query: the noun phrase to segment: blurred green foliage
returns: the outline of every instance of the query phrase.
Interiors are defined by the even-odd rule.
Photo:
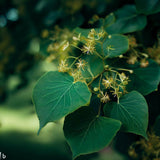
[[[41,159],[51,160],[49,159],[66,160],[71,160],[71,153],[64,139],[62,131],[62,121],[57,124],[49,124],[39,137],[37,137],[36,132],[38,128],[38,121],[35,115],[35,111],[32,106],[31,97],[33,85],[38,78],[46,71],[56,69],[56,64],[59,56],[66,56],[65,54],[53,56],[53,44],[61,45],[62,40],[67,40],[72,38],[72,31],[75,27],[90,28],[101,25],[101,21],[95,21],[97,16],[104,18],[107,14],[116,10],[122,7],[126,4],[133,4],[135,0],[33,0],[1,0],[0,3],[0,103],[4,103],[0,105],[0,152],[3,152],[7,155],[8,159],[32,159],[36,160]],[[160,33],[160,17],[158,13],[147,17],[148,24],[146,28],[142,31],[135,33],[135,37],[138,39],[138,43],[143,44],[148,50],[151,57],[159,63],[159,50],[156,43],[159,38],[157,33]],[[160,115],[159,104],[159,94],[158,91],[146,97],[149,104],[150,114],[150,126],[152,126],[157,116]],[[80,157],[81,159],[86,160],[92,159],[95,160],[120,160],[125,158],[109,148],[108,149],[101,151],[100,154],[89,155],[89,157]],[[137,137],[131,138],[131,135],[123,136],[119,135],[116,142],[116,145],[119,151],[126,154],[128,147],[131,143],[133,141],[137,140]],[[154,6],[148,9],[149,13],[154,13],[159,10],[159,6],[157,2]],[[141,8],[143,5],[137,0],[139,12],[144,14],[146,11]],[[115,23],[114,23],[107,29],[113,31],[113,27],[117,27]],[[114,16],[110,19],[106,19],[106,25],[110,21],[114,20]],[[46,62],[55,60],[53,64]],[[126,144],[123,144],[123,140],[127,140]],[[125,33],[122,29],[120,32]],[[136,18],[134,20],[130,19],[132,23]]]
[[[57,41],[57,36],[60,40],[65,37],[60,38],[61,33],[56,36],[52,33],[58,32],[54,26],[56,25],[60,28],[68,28],[69,31],[76,27],[80,26],[87,27],[92,26],[88,22],[91,17],[95,14],[97,14],[100,16],[104,16],[108,13],[114,10],[128,1],[121,0],[71,0],[34,0],[36,1],[28,0],[1,0],[0,3],[0,102],[4,102],[4,101],[8,95],[9,90],[7,84],[7,82],[11,75],[17,75],[20,79],[19,83],[15,86],[14,90],[16,90],[27,85],[29,83],[25,73],[35,65],[42,59],[44,55],[50,55],[47,51],[48,44],[52,41],[48,38],[46,30],[53,31],[48,33],[54,37],[54,42]]]

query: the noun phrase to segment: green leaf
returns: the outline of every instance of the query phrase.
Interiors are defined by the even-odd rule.
[[[60,119],[61,118],[77,109],[82,106],[89,104],[91,96],[91,94],[86,84],[82,82],[74,82],[74,79],[66,73],[62,73],[55,71],[56,72],[51,71],[42,76],[36,85],[33,91],[33,99],[36,109],[36,111],[40,121],[40,127],[39,131],[49,122],[55,121]]]
[[[141,94],[146,95],[157,89],[158,85],[160,81],[160,68],[157,63],[156,64],[153,60],[149,60],[149,66],[145,68],[141,68],[139,64],[135,69],[134,67],[130,69],[133,69],[133,74],[130,74],[129,77],[130,80],[128,85],[127,86],[127,91],[138,90]]]
[[[160,1],[158,0],[135,0],[137,10],[141,13],[142,13],[147,15],[152,14],[159,12],[160,12]]]
[[[136,9],[135,5],[125,5],[125,6],[121,8],[115,12],[116,19],[115,23],[114,23],[108,27],[107,26],[106,30],[109,34],[122,33],[128,33],[137,31],[141,30],[145,27],[147,23],[147,19],[146,16],[139,14]]]
[[[116,120],[110,119],[112,118],[100,117],[96,116],[95,112],[93,111],[91,107],[83,107],[67,116],[64,123],[64,134],[71,148],[73,154],[73,158],[76,158],[77,156],[86,154],[98,151],[102,149],[109,144],[120,128],[121,124],[121,122]]]
[[[104,28],[108,27],[114,23],[116,19],[114,14],[112,13],[109,14],[109,15],[105,17],[104,22]]]
[[[103,44],[103,49],[105,56],[106,57],[110,58],[119,56],[120,55],[124,53],[129,49],[128,38],[126,36],[115,34],[116,35],[112,34],[114,35],[109,35],[105,40]]]
[[[154,61],[150,59],[148,59],[149,65],[145,68],[143,68],[141,67],[139,62],[138,62],[133,65],[131,65],[127,63],[122,59],[114,58],[115,59],[111,58],[113,59],[106,59],[105,62],[106,65],[109,65],[113,67],[120,68],[128,69],[133,70],[133,73],[131,74],[130,75],[127,71],[126,73],[129,78],[130,81],[129,82],[126,89],[127,89],[127,91],[137,90],[139,92],[144,95],[146,95],[156,90],[160,81],[160,66]]]
[[[107,116],[121,121],[122,123],[122,130],[126,132],[129,132],[137,134],[145,137],[146,139],[147,137],[146,132],[148,124],[148,109],[147,104],[145,99],[140,93],[136,91],[133,91],[123,96],[119,99],[119,103],[115,102],[110,102],[105,105],[104,110],[105,116]]]
[[[84,70],[82,70],[82,74],[84,78],[91,79],[95,77],[101,73],[102,71],[103,73],[104,68],[102,59],[95,55],[86,55],[81,59],[84,59],[87,63],[85,67],[84,66]]]

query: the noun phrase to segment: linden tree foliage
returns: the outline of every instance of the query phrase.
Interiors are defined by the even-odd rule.
[[[134,32],[140,30],[141,30],[146,26],[147,22],[146,16],[141,14],[137,12],[136,7],[133,5],[126,5],[118,10],[114,13],[116,18],[115,22],[111,25],[107,27],[106,26],[106,30],[109,34],[122,33],[127,33]]]
[[[40,128],[39,130],[46,125],[46,123],[58,120],[66,115],[71,112],[72,112],[82,106],[88,104],[90,100],[91,94],[86,84],[82,82],[74,82],[73,77],[70,76],[66,73],[54,72],[50,72],[46,73],[38,82],[34,89],[33,96],[33,100],[35,104],[37,112],[40,122]]]
[[[156,64],[153,60],[149,60],[149,65],[145,68],[138,67],[140,66],[140,64],[137,66],[133,68],[133,74],[130,75],[130,77],[131,81],[129,83],[127,87],[128,91],[135,90],[139,91],[141,94],[146,95],[157,89],[157,87],[160,81],[160,68],[157,63]]]
[[[104,110],[105,115],[107,116],[121,121],[123,125],[122,126],[122,130],[133,133],[141,135],[145,137],[147,137],[146,132],[148,124],[148,109],[147,104],[144,97],[139,93],[137,91],[133,91],[121,97],[118,103],[116,102],[110,102],[105,105]]]
[[[91,107],[83,107],[67,116],[64,123],[64,133],[67,140],[71,147],[73,154],[73,158],[76,158],[77,156],[85,154],[94,152],[98,150],[102,149],[110,143],[112,139],[120,128],[121,127],[121,123],[120,121],[105,117],[99,116],[97,118],[97,115],[93,110]]]
[[[138,9],[138,12],[142,13],[147,15],[156,13],[160,11],[160,1],[158,0],[135,0],[137,11]]]
[[[144,95],[146,95],[152,92],[157,89],[157,87],[160,81],[160,68],[158,64],[154,61],[150,59],[148,59],[146,67],[141,67],[143,61],[141,62],[137,62],[133,65],[134,64],[129,64],[125,62],[120,59],[114,58],[116,59],[107,59],[105,60],[105,64],[112,66],[112,67],[127,68],[133,71],[133,73],[128,72],[127,74],[129,75],[130,79],[130,80],[127,86],[127,91],[130,91],[135,90],[139,92]],[[144,64],[146,63],[145,61]]]
[[[82,76],[88,79],[91,79],[95,77],[101,73],[102,71],[103,73],[104,68],[102,59],[95,55],[85,55],[83,58],[84,61],[87,62],[87,65],[84,66],[84,69],[82,69]]]
[[[33,100],[40,123],[39,132],[48,122],[54,122],[64,117],[65,117],[63,130],[67,141],[71,148],[73,155],[73,159],[81,155],[96,152],[108,146],[118,132],[130,132],[142,136],[147,139],[148,115],[148,105],[143,95],[146,95],[156,90],[160,80],[160,68],[156,62],[152,60],[149,54],[143,46],[137,43],[133,33],[132,35],[126,33],[135,32],[141,30],[147,25],[146,16],[144,13],[153,11],[153,7],[141,9],[141,1],[136,1],[136,5],[130,5],[124,6],[115,12],[108,15],[104,18],[99,18],[100,24],[97,28],[76,28],[70,36],[69,40],[61,44],[61,47],[64,52],[68,51],[67,56],[60,59],[58,71],[50,71],[40,78],[33,91]],[[147,5],[152,2],[148,0]],[[120,34],[125,33],[125,35]]]

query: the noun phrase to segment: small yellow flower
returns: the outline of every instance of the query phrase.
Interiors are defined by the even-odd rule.
[[[100,89],[96,87],[95,86],[93,90],[96,92]]]
[[[96,32],[95,29],[91,29],[91,30],[88,35],[88,38],[91,39],[95,39]]]
[[[143,68],[146,68],[149,64],[148,60],[144,59],[143,58],[140,62],[140,66]]]
[[[88,38],[92,40],[99,40],[104,37],[104,36],[106,32],[105,33],[102,29],[102,31],[98,33],[94,30],[96,29],[91,29],[91,30],[88,35]]]
[[[70,73],[72,74],[70,75],[74,77],[74,81],[76,81],[82,78],[82,72],[79,70],[74,70]]]
[[[73,36],[73,40],[76,41],[80,41],[81,33],[78,35],[78,37]]]
[[[94,47],[95,43],[95,42],[91,40],[87,40],[89,41],[83,46],[84,47],[80,50],[84,53],[89,54],[90,52],[92,55],[95,50],[95,45]]]
[[[118,88],[114,88],[114,91],[111,91],[113,95],[117,95],[117,97],[120,97],[122,94],[123,93],[119,91],[119,86]]]
[[[101,99],[100,99],[102,103],[106,103],[111,100],[110,99],[110,98],[108,94],[107,93],[106,91],[105,95],[101,90]]]
[[[61,62],[58,68],[59,72],[64,72],[68,71],[69,67],[68,69],[68,64],[66,64],[66,60],[61,60]]]
[[[113,83],[113,78],[109,78],[105,79],[102,79],[102,83],[106,88],[111,87],[112,81]]]
[[[121,82],[126,81],[124,80],[128,80],[128,77],[126,77],[125,73],[121,72],[123,73],[119,74],[119,75]]]
[[[129,45],[132,47],[137,47],[138,46],[136,42],[136,38],[134,36],[130,36],[128,37],[129,39]]]
[[[131,55],[127,61],[128,64],[135,64],[137,61],[137,56],[133,55]]]
[[[77,68],[79,69],[83,69],[84,70],[85,65],[86,67],[87,62],[85,60],[79,59],[77,63],[76,64]]]
[[[62,49],[63,51],[67,49],[69,46],[69,42],[67,41],[62,47]]]

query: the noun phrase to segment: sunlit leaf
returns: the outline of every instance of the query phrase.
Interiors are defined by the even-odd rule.
[[[82,82],[74,82],[74,79],[66,73],[61,73],[56,71],[54,72],[52,71],[47,73],[43,76],[41,78],[36,85],[33,91],[33,99],[36,109],[40,122],[40,127],[39,132],[42,127],[43,127],[49,122],[55,121],[58,120],[68,114],[72,112],[80,107],[88,104],[90,100],[91,94],[86,84]]]

